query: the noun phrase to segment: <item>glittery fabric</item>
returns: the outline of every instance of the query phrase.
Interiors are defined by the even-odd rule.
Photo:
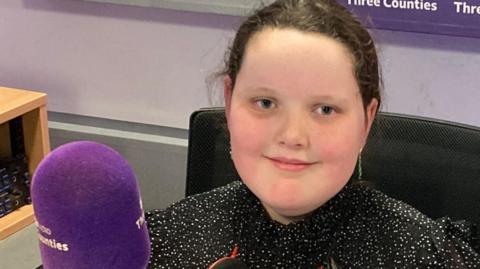
[[[236,244],[239,248],[238,257],[250,268],[318,268],[327,261],[333,261],[340,268],[480,268],[480,255],[474,251],[469,242],[469,236],[447,218],[435,222],[411,207],[380,192],[365,186],[355,185],[346,186],[340,193],[304,220],[287,225],[283,225],[270,219],[258,200],[241,182],[236,182],[203,194],[192,196],[172,205],[165,210],[156,210],[147,212],[147,221],[150,231],[152,250],[149,268],[206,268],[220,258],[230,254]]]

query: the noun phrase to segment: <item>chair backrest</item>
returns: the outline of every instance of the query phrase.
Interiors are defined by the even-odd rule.
[[[390,196],[408,203],[433,218],[448,216],[455,220],[467,220],[480,226],[480,128],[438,120],[381,112],[377,116],[362,155],[362,178],[371,182],[377,188]],[[186,192],[187,196],[212,189],[240,179],[230,158],[228,137],[223,107],[194,111],[190,120]],[[358,177],[356,171],[352,178]]]

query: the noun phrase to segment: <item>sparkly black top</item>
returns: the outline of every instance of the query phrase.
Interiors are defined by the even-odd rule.
[[[152,250],[149,268],[207,268],[218,259],[230,255],[234,247],[238,246],[238,258],[250,268],[323,268],[363,268],[480,268],[480,255],[474,251],[472,236],[460,225],[454,224],[447,218],[437,221],[433,221],[415,209],[380,192],[365,186],[349,185],[328,202],[302,221],[284,225],[270,219],[257,198],[240,182],[235,182],[228,185],[203,194],[192,196],[172,205],[165,210],[158,210],[147,212],[147,221],[150,231]]]

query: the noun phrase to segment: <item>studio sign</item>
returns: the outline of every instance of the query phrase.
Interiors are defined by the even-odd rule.
[[[467,0],[463,1],[445,0],[349,0],[340,0],[339,2],[358,15],[366,21],[367,25],[373,23],[372,27],[383,29],[429,33],[475,37],[480,37],[480,0]]]

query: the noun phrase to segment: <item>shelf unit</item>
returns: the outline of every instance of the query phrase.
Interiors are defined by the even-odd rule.
[[[28,160],[28,169],[31,177],[36,168],[45,155],[49,153],[50,149],[48,130],[46,103],[47,98],[46,94],[39,92],[0,87],[0,157],[8,157],[11,153],[8,122],[13,119],[21,116],[22,120],[25,152]],[[33,208],[32,205],[26,205],[5,216],[0,219],[0,241],[34,222]]]

